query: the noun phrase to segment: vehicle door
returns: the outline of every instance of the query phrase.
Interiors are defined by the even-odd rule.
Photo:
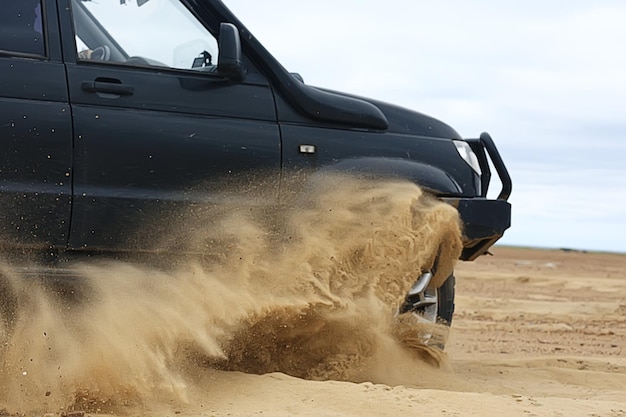
[[[71,203],[72,151],[71,117],[68,99],[66,78],[62,60],[58,29],[57,13],[55,1],[42,0],[4,0],[0,14],[0,208],[0,239],[4,247],[60,248],[66,245],[69,231]]]
[[[191,13],[180,0],[91,1],[60,0],[72,14],[62,15],[73,29],[73,33],[62,33],[74,126],[75,173],[72,224],[69,245],[70,249],[119,250],[150,250],[158,248],[158,238],[151,233],[166,233],[172,218],[182,218],[195,206],[216,204],[227,194],[222,191],[226,184],[236,184],[238,194],[263,179],[269,183],[265,197],[277,198],[280,164],[280,142],[272,93],[268,82],[250,62],[246,62],[248,71],[243,81],[233,81],[217,74],[215,68],[219,52],[216,38],[220,23],[203,6],[201,15]]]

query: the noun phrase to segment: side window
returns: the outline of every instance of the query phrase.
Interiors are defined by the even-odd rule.
[[[77,58],[82,61],[105,61],[130,65],[150,66],[210,71],[216,68],[218,51],[216,38],[198,22],[194,15],[181,4],[179,0],[145,0],[97,1],[73,0],[73,17],[75,28]]]
[[[12,53],[20,53],[45,56],[45,46],[43,32],[41,5],[41,0],[3,0],[0,15],[0,50]]]

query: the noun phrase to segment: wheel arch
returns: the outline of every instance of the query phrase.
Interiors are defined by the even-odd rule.
[[[320,172],[344,173],[368,179],[403,179],[413,182],[434,195],[459,195],[463,193],[461,186],[448,174],[443,170],[435,166],[415,161],[399,158],[373,157],[362,157],[341,160],[335,163],[321,168]]]

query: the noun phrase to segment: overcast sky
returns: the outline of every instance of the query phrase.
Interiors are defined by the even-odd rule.
[[[464,137],[476,137],[483,131],[491,132],[513,177],[513,225],[502,240],[502,244],[626,252],[626,184],[626,11],[626,0],[566,0],[538,1],[448,0],[439,2],[416,0],[318,0],[314,1],[270,0],[259,2],[247,0],[224,0],[258,39],[291,71],[299,72],[307,83],[380,99],[429,114],[451,125]]]

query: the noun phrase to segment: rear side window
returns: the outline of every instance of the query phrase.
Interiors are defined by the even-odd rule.
[[[45,46],[43,33],[41,0],[2,0],[0,15],[0,51],[14,53],[37,55],[45,56]]]

